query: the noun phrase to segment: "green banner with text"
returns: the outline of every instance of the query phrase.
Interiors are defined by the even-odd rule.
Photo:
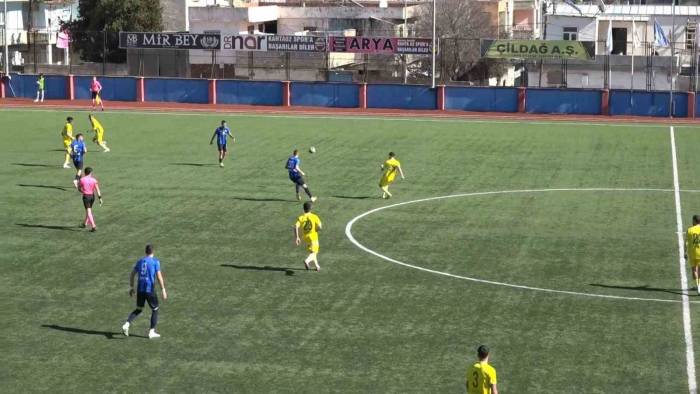
[[[595,48],[594,42],[569,41],[565,40],[484,40],[481,40],[481,55],[486,58],[507,59],[545,59],[547,58],[564,59],[593,60]]]

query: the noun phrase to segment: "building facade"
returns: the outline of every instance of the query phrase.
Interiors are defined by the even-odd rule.
[[[189,30],[196,33],[215,32],[230,36],[263,35],[362,36],[397,37],[412,35],[413,23],[418,15],[420,2],[395,0],[385,2],[375,1],[352,2],[340,1],[233,1],[231,6],[195,6],[205,0],[190,0],[189,14]],[[191,74],[196,77],[239,78],[271,80],[361,80],[371,74],[375,77],[399,78],[408,72],[410,57],[345,53],[300,53],[264,52],[252,47],[248,50],[190,51]]]
[[[608,87],[617,89],[668,90],[672,84],[675,90],[686,90],[694,88],[696,67],[695,56],[697,52],[697,31],[700,20],[700,6],[644,5],[579,5],[575,7],[562,3],[551,4],[547,9],[544,39],[551,40],[595,41],[595,59],[590,61],[546,62],[539,71],[530,69],[530,81],[541,81],[542,86],[560,86],[590,88]],[[663,44],[660,33],[655,34],[654,24],[658,25],[669,43]]]
[[[69,54],[67,49],[57,48],[59,30],[61,23],[68,22],[78,16],[77,1],[52,1],[48,0],[40,2],[25,0],[7,0],[7,15],[4,15],[4,6],[0,2],[0,24],[4,25],[0,35],[4,34],[6,26],[7,36],[0,38],[0,44],[9,46],[9,61],[11,68],[22,69],[27,65],[41,64],[46,65],[63,65],[69,63]],[[5,63],[4,52],[0,56],[0,63]]]

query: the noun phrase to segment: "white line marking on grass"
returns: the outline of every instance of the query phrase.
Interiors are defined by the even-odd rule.
[[[348,222],[345,229],[346,237],[356,246],[366,252],[389,262],[406,267],[430,273],[463,280],[506,287],[550,293],[618,300],[627,300],[670,303],[680,303],[680,300],[648,298],[642,297],[631,297],[570,291],[528,286],[458,275],[426,268],[400,261],[379,253],[361,244],[352,233],[352,228],[354,224],[363,218],[383,210],[400,206],[424,202],[454,198],[465,197],[497,195],[525,193],[564,192],[570,191],[577,192],[587,191],[596,192],[673,192],[678,189],[644,188],[557,188],[555,189],[531,189],[465,193],[443,196],[432,197],[397,203],[372,209],[355,217]],[[700,301],[688,301],[688,293],[684,292],[684,302],[700,303]]]
[[[487,119],[480,115],[431,115],[432,118],[417,114],[413,117],[392,113],[377,113],[373,115],[365,115],[361,113],[351,113],[328,116],[311,111],[299,111],[295,113],[267,112],[251,112],[246,109],[237,110],[231,109],[212,110],[210,109],[182,111],[174,108],[172,112],[163,112],[163,108],[151,110],[141,110],[121,109],[117,108],[104,111],[103,113],[126,113],[137,115],[209,116],[224,114],[234,115],[238,117],[264,118],[338,120],[351,120],[390,121],[433,122],[455,122],[509,124],[562,125],[620,127],[635,127],[666,128],[667,124],[657,123],[633,122],[623,119],[618,123],[600,123],[581,121],[554,120],[550,121],[542,120],[530,120],[516,116],[505,115],[501,118],[510,120]],[[55,106],[47,108],[36,109],[16,106],[18,107],[7,107],[0,109],[0,111],[49,112],[90,112],[90,109]],[[690,124],[678,126],[689,127],[700,127]]]
[[[677,155],[675,139],[674,127],[670,126],[671,153],[672,157],[673,179],[677,229],[677,233],[679,260],[681,286],[682,292],[682,309],[683,319],[684,337],[686,348],[686,360],[688,384],[690,394],[697,394],[697,385],[691,324],[689,298],[687,292],[687,280],[684,254],[684,245],[681,208],[679,181],[677,162]]]

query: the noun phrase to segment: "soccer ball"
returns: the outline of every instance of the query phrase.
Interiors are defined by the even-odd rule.
[[[309,149],[309,152],[313,154],[314,153],[316,153],[316,148],[313,146],[312,145]]]

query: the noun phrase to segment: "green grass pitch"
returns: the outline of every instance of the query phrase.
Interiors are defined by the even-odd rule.
[[[87,112],[5,110],[0,113],[0,333],[0,384],[3,392],[461,392],[466,367],[481,342],[490,345],[502,393],[685,393],[687,389],[669,126],[588,125],[581,123],[517,123],[339,118],[241,116],[214,114],[147,114],[132,112],[99,113],[112,152],[104,154],[91,142],[86,160],[101,183],[106,204],[95,209],[98,233],[76,228],[84,216],[80,197],[72,188],[72,170],[62,169],[60,130],[67,115],[76,117],[76,132],[88,130]],[[127,294],[129,271],[148,241],[156,245],[170,297],[161,307],[160,340],[121,336],[119,328],[134,304]],[[302,149],[302,164],[312,191],[320,197],[314,208],[323,220],[319,273],[302,271],[304,250],[293,245],[292,223],[302,210],[282,166],[295,147]],[[520,289],[443,276],[393,264],[360,250],[345,236],[345,225],[358,214],[389,204],[460,193],[551,188],[664,189],[659,191],[560,191],[472,196],[402,205],[361,218],[351,229],[355,238],[368,248],[402,262],[454,275],[547,289],[672,301],[668,302],[612,299]],[[700,213],[700,185],[699,129],[676,127],[684,228],[692,213]],[[408,178],[393,185],[394,200],[379,200],[379,165],[391,149],[397,153]],[[237,138],[224,169],[217,168],[216,149],[207,143],[220,119],[227,119]],[[148,329],[149,308],[132,326],[132,334],[144,335]],[[696,346],[700,327],[697,304],[691,304],[692,328]],[[306,152],[313,144],[319,153]]]

